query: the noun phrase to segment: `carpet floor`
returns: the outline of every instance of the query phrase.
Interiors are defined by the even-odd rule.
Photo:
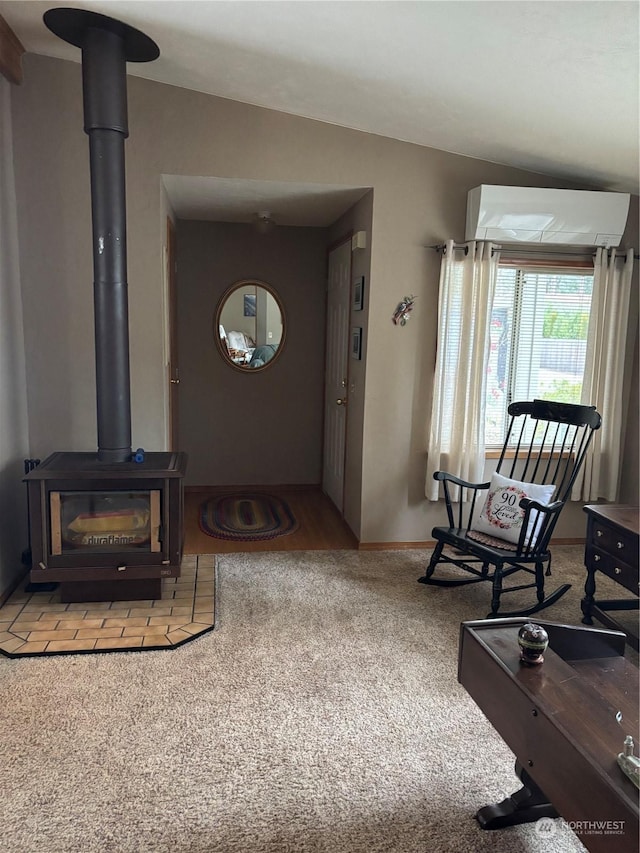
[[[573,853],[584,849],[567,825],[558,819],[551,834],[538,835],[534,824],[483,833],[472,816],[479,807],[500,800],[520,787],[513,773],[513,756],[456,678],[459,623],[486,614],[489,588],[483,583],[452,591],[417,584],[429,552],[308,552],[223,554],[218,565],[219,596],[216,629],[175,650],[0,660],[0,757],[4,784],[0,847],[10,853],[483,853]],[[543,615],[546,620],[578,624],[584,575],[581,546],[555,548],[555,575],[575,582],[570,592]]]

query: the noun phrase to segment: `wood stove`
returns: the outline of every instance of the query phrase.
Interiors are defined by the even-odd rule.
[[[96,454],[57,452],[47,458],[26,476],[29,500],[32,567],[30,575],[31,582],[59,582],[62,601],[133,600],[160,598],[162,578],[179,576],[183,542],[183,479],[186,463],[185,453],[149,453],[140,461],[106,465],[98,463]]]
[[[59,8],[46,11],[44,24],[60,38],[82,49],[84,128],[89,137],[93,248],[95,345],[98,448],[96,453],[56,452],[26,475],[29,503],[32,582],[60,582],[62,601],[133,600],[161,598],[161,578],[179,576],[182,551],[183,521],[183,481],[187,456],[182,453],[132,453],[130,401],[124,142],[128,134],[126,87],[126,61],[145,62],[158,58],[159,48],[149,37],[126,24],[103,15],[81,9]]]

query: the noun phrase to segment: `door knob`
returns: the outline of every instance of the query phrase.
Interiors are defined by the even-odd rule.
[[[336,401],[337,405],[346,405],[347,403],[347,398],[345,397],[343,398],[338,398]]]
[[[180,382],[180,380],[178,379],[171,379],[170,382],[172,384],[179,384]]]

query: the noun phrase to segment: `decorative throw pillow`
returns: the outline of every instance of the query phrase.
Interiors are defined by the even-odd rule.
[[[519,539],[526,510],[519,506],[521,498],[528,498],[545,505],[551,502],[555,489],[555,485],[545,485],[526,483],[510,479],[494,472],[481,512],[472,525],[473,529],[516,544]],[[533,545],[542,521],[540,514],[533,511],[529,519],[528,535],[534,534],[531,543]]]
[[[229,331],[227,334],[227,338],[228,346],[233,349],[240,350],[246,350],[247,348],[245,337],[244,333],[236,331]]]

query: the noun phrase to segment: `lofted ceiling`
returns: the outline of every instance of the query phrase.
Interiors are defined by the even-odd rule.
[[[90,9],[120,19],[146,33],[160,45],[160,59],[150,63],[128,63],[128,73],[172,85],[519,168],[600,189],[638,193],[639,139],[639,3],[620,0],[424,0],[420,2],[354,0],[296,0],[178,0],[111,0],[55,3],[36,0],[0,0],[0,12],[29,52],[80,61],[80,51],[51,34],[42,21],[43,12],[58,5]],[[167,188],[179,214],[201,216],[209,198],[241,221],[250,206],[255,210],[283,203],[285,220],[308,208],[309,224],[324,224],[365,192],[366,188],[319,188],[310,184],[242,187],[227,179],[182,180],[166,176]]]

